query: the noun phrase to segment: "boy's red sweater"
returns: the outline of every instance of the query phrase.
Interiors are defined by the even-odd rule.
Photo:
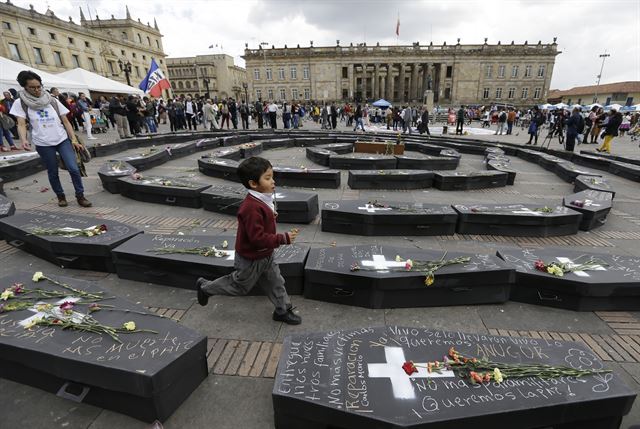
[[[288,233],[280,234],[276,233],[276,223],[274,213],[266,204],[249,194],[240,205],[238,213],[238,227],[235,246],[235,251],[243,257],[250,260],[262,259],[271,255],[276,247],[286,244],[292,244]]]

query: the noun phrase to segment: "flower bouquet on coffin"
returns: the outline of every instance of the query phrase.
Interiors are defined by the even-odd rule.
[[[546,262],[542,260],[536,260],[534,263],[534,268],[539,271],[545,272],[552,275],[560,277],[564,276],[565,273],[586,271],[591,270],[603,270],[608,264],[604,261],[589,255],[584,255],[575,259],[575,261],[565,262],[554,261],[550,262]],[[579,261],[585,259],[583,263]]]
[[[230,256],[230,252],[216,248],[216,246],[203,246],[199,247],[189,248],[165,247],[148,249],[145,251],[159,254],[187,254],[219,258]],[[224,249],[228,248],[228,243],[225,239],[220,246]]]
[[[363,267],[356,263],[355,263],[349,268],[352,272],[364,270],[365,271],[394,271],[399,272],[406,271],[408,272],[413,271],[422,272],[425,276],[424,283],[426,286],[430,286],[434,284],[436,271],[445,266],[460,264],[464,264],[470,261],[471,257],[459,257],[450,259],[446,259],[447,252],[445,252],[439,260],[429,260],[423,261],[417,260],[405,259],[398,255],[397,255],[395,260],[400,263],[404,262],[404,266],[400,267],[393,267],[381,269],[373,267]]]
[[[60,236],[69,238],[70,237],[91,237],[101,235],[107,232],[109,228],[104,224],[96,225],[85,228],[62,227],[58,228],[52,228],[36,227],[31,229],[30,232],[32,235],[45,236]]]
[[[582,369],[565,366],[558,366],[536,363],[503,363],[464,356],[451,347],[442,361],[429,362],[425,365],[419,365],[407,360],[401,367],[409,377],[418,371],[417,367],[426,368],[429,373],[439,373],[443,370],[451,370],[459,377],[468,381],[472,384],[478,384],[494,382],[501,383],[507,379],[533,377],[548,379],[562,377],[577,377],[607,373],[611,370],[600,370]]]

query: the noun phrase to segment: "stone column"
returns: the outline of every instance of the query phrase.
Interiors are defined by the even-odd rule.
[[[443,100],[444,99],[446,83],[446,74],[447,64],[441,62],[440,67],[440,98],[441,96]]]
[[[418,69],[419,65],[417,63],[413,63],[412,66],[412,72],[410,88],[410,92],[409,101],[414,100],[414,99],[418,100],[422,97],[419,97],[417,93],[418,91]]]
[[[394,89],[395,85],[394,76],[393,70],[394,72],[394,65],[389,63],[388,68],[388,75],[387,79],[388,83],[388,90],[389,88],[387,101],[393,102],[395,101],[394,96]]]
[[[401,62],[400,66],[399,81],[399,101],[404,103],[405,99],[405,70],[406,64]]]
[[[355,86],[354,81],[355,83],[354,70],[354,65],[349,63],[348,68],[348,72],[349,92],[349,99],[353,99],[355,90]]]
[[[380,98],[387,98],[387,92],[386,84],[388,77],[388,72],[387,70],[387,75],[384,77],[380,77],[379,97]]]
[[[380,87],[380,79],[379,72],[380,64],[376,63],[374,67],[374,75],[373,84],[372,97],[374,101],[380,98]]]
[[[362,64],[362,100],[363,102],[366,101],[367,96],[366,95],[367,91],[366,78],[366,64]]]

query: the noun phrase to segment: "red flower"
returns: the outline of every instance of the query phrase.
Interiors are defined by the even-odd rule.
[[[102,232],[106,232],[108,230],[106,225],[105,224],[101,224],[99,227],[99,231]]]
[[[62,321],[58,319],[55,319],[51,322],[54,324],[62,324]]]
[[[416,372],[418,372],[418,370],[415,365],[412,361],[407,361],[402,365],[402,369],[406,372],[407,375],[411,375]]]
[[[537,270],[546,272],[546,267],[544,261],[540,260],[536,260],[534,264],[535,269]]]
[[[75,304],[74,303],[74,302],[69,301],[65,301],[59,306],[60,310],[66,311],[67,310],[72,310]]]
[[[23,284],[21,283],[14,283],[11,288],[11,289],[15,294],[19,294],[23,292]]]

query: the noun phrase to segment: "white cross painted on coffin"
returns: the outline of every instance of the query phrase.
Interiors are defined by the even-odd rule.
[[[41,312],[36,308],[40,305],[48,304],[44,302],[38,302],[32,307],[27,310],[37,313],[19,322],[19,325],[26,326],[30,323],[35,319],[40,319],[51,314],[61,318],[64,317],[68,319],[69,315],[64,314],[62,310],[58,307],[65,302],[72,302],[74,303],[82,299],[78,297],[68,297],[60,300],[55,303],[51,311],[47,313]],[[71,320],[75,323],[83,322],[82,321],[87,315],[74,311],[73,311]]]
[[[595,201],[589,200],[588,199],[584,201],[584,206],[590,206],[597,207],[601,206],[601,205],[594,202]]]
[[[234,260],[235,256],[235,250],[227,250],[225,249],[221,251],[223,251],[227,253],[228,255],[226,258],[226,260]]]
[[[363,207],[358,207],[359,210],[365,210],[370,213],[374,213],[377,211],[388,211],[393,209],[390,207],[376,207],[372,204],[365,204],[365,206]]]
[[[401,267],[405,267],[407,262],[388,261],[384,255],[372,255],[372,260],[365,260],[361,261],[363,267],[372,267],[377,270],[383,270],[380,272],[384,272],[390,268]]]
[[[527,214],[532,215],[541,216],[544,214],[541,212],[535,211],[528,208],[519,208],[521,209],[513,210],[512,213],[517,214]]]
[[[278,199],[285,198],[286,196],[286,194],[274,193],[276,194],[272,194],[274,195],[274,199]]]
[[[562,257],[558,257],[556,258],[560,263],[567,264],[569,268],[571,268],[577,265],[570,258]],[[590,276],[587,272],[583,271],[573,271],[574,274],[581,277],[590,277]],[[596,265],[589,269],[594,270],[602,271],[607,269],[606,268],[600,265]]]
[[[452,371],[442,369],[440,373],[434,372],[429,373],[427,369],[420,366],[427,366],[427,363],[416,363],[418,372],[409,376],[404,370],[402,366],[406,361],[402,347],[388,347],[384,346],[386,363],[368,364],[368,376],[371,378],[389,378],[392,385],[393,394],[396,399],[415,399],[415,391],[410,379],[415,378],[448,378],[456,376]]]

